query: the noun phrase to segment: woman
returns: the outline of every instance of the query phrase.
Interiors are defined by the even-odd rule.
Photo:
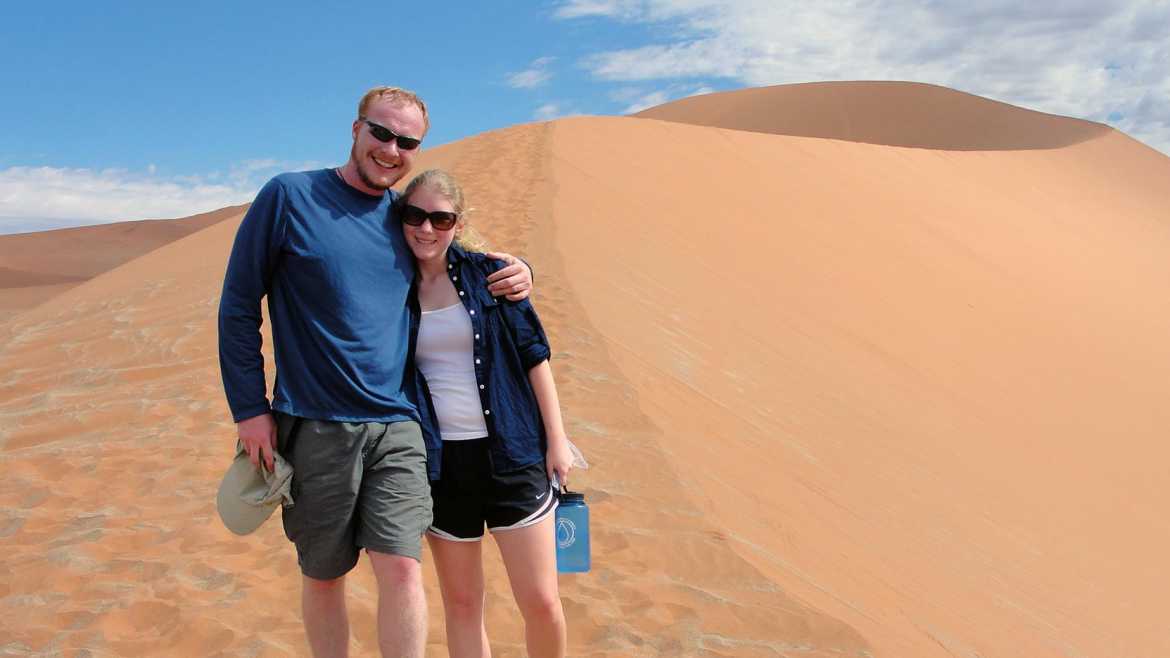
[[[481,542],[485,525],[492,532],[503,558],[515,599],[524,619],[528,654],[534,657],[565,656],[566,628],[558,591],[553,523],[557,492],[552,482],[566,483],[572,460],[549,362],[549,342],[529,301],[514,303],[492,297],[484,284],[486,276],[502,265],[467,247],[464,195],[455,180],[443,170],[428,170],[411,181],[398,203],[406,241],[415,256],[417,273],[412,294],[412,348],[414,384],[426,441],[435,517],[427,533],[443,596],[449,652],[453,658],[491,656],[484,621],[484,587]]]

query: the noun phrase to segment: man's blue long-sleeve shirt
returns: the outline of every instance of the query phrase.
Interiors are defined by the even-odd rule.
[[[269,181],[259,193],[240,226],[228,264],[219,311],[220,368],[229,405],[237,422],[269,411],[261,350],[261,299],[267,295],[277,374],[271,408],[290,415],[321,420],[390,422],[417,418],[417,412],[402,389],[410,335],[407,297],[414,272],[413,259],[392,209],[395,191],[373,198],[345,184],[333,169],[283,174]]]

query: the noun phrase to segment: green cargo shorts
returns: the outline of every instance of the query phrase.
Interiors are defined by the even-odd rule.
[[[311,420],[275,413],[278,429],[278,451],[294,466],[291,493],[295,504],[282,510],[285,535],[295,544],[302,573],[310,578],[328,580],[343,576],[356,565],[361,549],[420,559],[422,535],[433,519],[426,464],[426,452],[419,425],[412,421],[389,423],[355,423]]]

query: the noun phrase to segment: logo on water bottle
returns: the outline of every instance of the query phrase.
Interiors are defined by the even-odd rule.
[[[575,525],[569,518],[557,518],[556,535],[558,548],[564,549],[572,546],[575,542]]]

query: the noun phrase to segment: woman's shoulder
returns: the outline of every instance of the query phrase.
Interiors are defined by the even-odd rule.
[[[493,273],[503,268],[506,264],[504,261],[492,258],[485,253],[474,251],[461,251],[471,266],[487,274]]]

